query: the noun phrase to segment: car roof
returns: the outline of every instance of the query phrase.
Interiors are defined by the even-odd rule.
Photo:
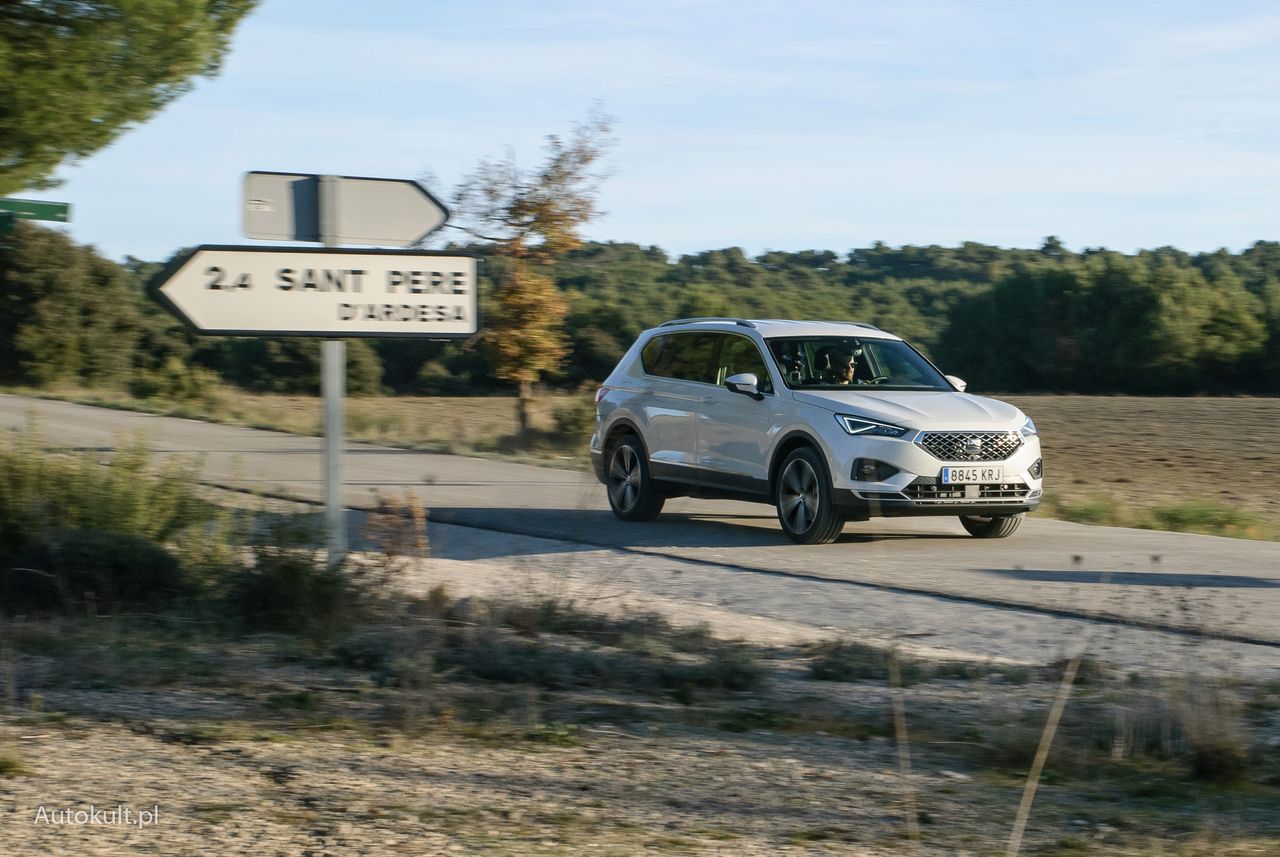
[[[865,322],[847,321],[769,319],[750,319],[723,317],[705,317],[701,318],[678,319],[665,322],[656,329],[714,329],[743,328],[755,329],[765,338],[784,336],[842,336],[855,335],[866,338],[876,338],[896,340],[900,338]]]

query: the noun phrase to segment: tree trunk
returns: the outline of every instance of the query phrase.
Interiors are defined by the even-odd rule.
[[[533,382],[528,380],[517,381],[518,400],[517,405],[517,412],[519,427],[519,434],[522,441],[528,441],[532,418]]]

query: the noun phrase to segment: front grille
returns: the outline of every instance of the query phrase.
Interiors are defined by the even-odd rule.
[[[1018,483],[990,483],[975,485],[946,485],[919,481],[905,487],[903,492],[908,498],[915,501],[978,500],[998,501],[1003,500],[1021,500],[1027,498],[1029,491],[1028,485]],[[971,495],[969,488],[976,489]]]
[[[919,445],[935,457],[943,461],[969,462],[996,461],[1006,460],[1017,451],[1022,444],[1021,434],[1014,432],[987,431],[983,432],[927,432],[917,441]]]

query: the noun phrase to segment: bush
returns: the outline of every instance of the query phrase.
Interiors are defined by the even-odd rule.
[[[313,549],[261,547],[255,550],[255,564],[243,572],[235,591],[233,606],[249,630],[283,632],[318,639],[329,639],[342,631],[355,619],[358,605],[343,567],[329,567],[322,554]]]
[[[139,370],[129,383],[128,390],[131,395],[144,399],[154,398],[181,401],[201,400],[210,397],[218,384],[218,376],[208,369],[188,365],[176,357],[169,357],[158,370]]]
[[[103,465],[100,454],[55,455],[45,451],[38,431],[30,430],[14,439],[0,441],[0,546],[0,556],[22,553],[52,542],[53,534],[74,530],[93,530],[134,536],[164,544],[189,530],[207,528],[218,520],[221,512],[198,496],[197,463],[173,457],[154,467],[150,455],[140,443],[125,444],[116,452],[109,467]]]
[[[585,444],[595,427],[596,407],[592,397],[580,396],[568,403],[557,407],[553,412],[554,429],[563,442]]]
[[[15,753],[14,752],[0,752],[0,778],[21,776],[28,772],[22,758]]]
[[[134,608],[167,607],[194,594],[194,586],[174,556],[157,544],[139,536],[92,530],[67,530],[55,535],[16,557],[0,573],[0,601],[8,613],[41,612],[76,612],[89,608],[105,613]]]
[[[842,682],[872,681],[889,682],[889,652],[868,645],[852,642],[827,642],[812,647],[808,653],[814,657],[809,667],[809,677],[813,680]],[[923,667],[915,661],[899,660],[900,676],[904,687],[927,680],[928,676]],[[947,670],[954,670],[948,665]]]

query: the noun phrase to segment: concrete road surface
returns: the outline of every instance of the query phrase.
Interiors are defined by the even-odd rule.
[[[1013,538],[993,541],[970,538],[953,518],[879,520],[849,525],[835,545],[797,547],[782,536],[769,506],[718,501],[674,500],[656,523],[621,523],[609,512],[602,488],[588,472],[347,444],[345,502],[354,508],[371,506],[376,492],[416,491],[435,521],[608,548],[637,557],[655,556],[723,571],[723,587],[742,586],[744,572],[852,591],[928,595],[955,604],[1021,607],[1047,617],[1085,617],[1280,647],[1280,544],[1191,535],[1086,526],[1031,517]],[[200,456],[205,479],[212,483],[318,501],[322,496],[320,439],[4,395],[0,395],[0,425],[19,430],[34,415],[48,445],[109,452],[124,437],[140,433],[158,453]],[[1000,612],[982,614],[998,623]]]

